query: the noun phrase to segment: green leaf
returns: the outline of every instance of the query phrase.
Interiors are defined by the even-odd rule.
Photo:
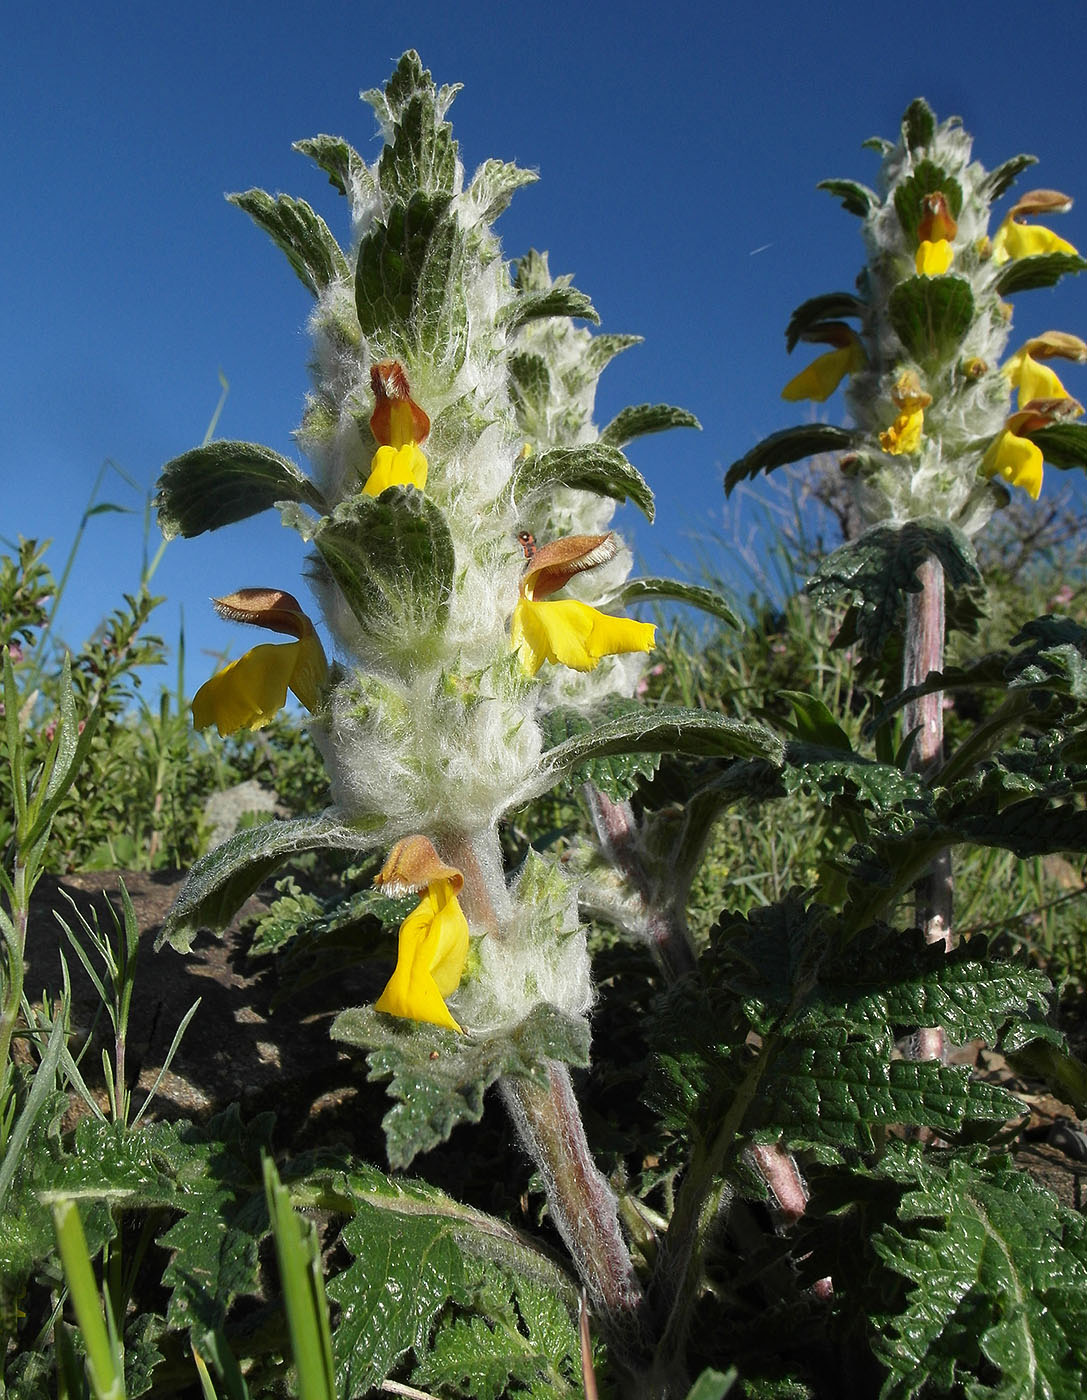
[[[363,239],[359,249],[355,280],[356,310],[363,335],[395,335],[405,356],[435,355],[458,364],[463,360],[467,313],[464,290],[465,233],[453,211],[449,195],[414,192],[406,202],[395,202],[388,211],[386,224],[377,226]]]
[[[400,109],[392,139],[384,146],[379,162],[379,179],[383,194],[388,198],[408,200],[417,191],[448,196],[454,193],[456,180],[457,148],[450,124],[439,118],[435,106],[433,84],[428,83],[424,89],[412,95]]]
[[[554,317],[580,318],[599,324],[599,316],[588,297],[573,287],[557,285],[543,291],[522,293],[506,307],[501,319],[511,333],[529,321]]]
[[[641,777],[652,778],[659,762],[659,754],[636,753],[600,757],[581,764],[568,776],[567,782],[572,785],[591,782],[615,802],[631,797]],[[645,710],[637,701],[614,699],[590,710],[558,707],[548,712],[541,720],[544,747],[550,749],[568,740],[593,734],[604,721]]]
[[[898,1227],[884,1226],[873,1235],[873,1247],[886,1264],[912,1284],[905,1311],[873,1315],[875,1349],[889,1374],[880,1395],[886,1400],[910,1400],[923,1394],[963,1392],[978,1400],[1078,1400],[1087,1366],[1087,1250],[1083,1217],[1061,1207],[1054,1196],[1004,1159],[985,1171],[953,1158],[943,1171],[933,1163],[918,1164],[922,1184],[901,1198]]]
[[[598,375],[613,358],[627,349],[642,343],[643,337],[638,335],[620,334],[602,334],[593,336],[585,353],[585,365],[590,377]]]
[[[856,432],[827,424],[807,424],[781,430],[772,434],[731,465],[725,477],[725,491],[727,496],[739,482],[784,465],[813,455],[849,449],[858,441]]]
[[[762,726],[737,720],[712,712],[666,707],[652,710],[640,707],[603,724],[597,723],[590,732],[578,734],[545,751],[540,761],[540,775],[531,785],[537,791],[543,791],[584,764],[611,755],[676,752],[704,756],[759,758],[780,764],[785,753],[781,740]]]
[[[342,503],[322,521],[313,536],[314,545],[363,629],[372,637],[383,639],[391,648],[416,647],[422,638],[436,634],[448,612],[454,573],[454,546],[442,510],[421,491],[409,486],[389,487],[376,498],[361,494]]]
[[[825,703],[817,697],[798,691],[784,690],[778,693],[792,705],[795,719],[795,731],[799,739],[807,743],[852,754],[852,746],[849,737],[834,719]]]
[[[617,448],[622,448],[638,437],[679,427],[701,428],[701,424],[694,415],[683,409],[664,404],[644,404],[624,408],[600,433],[600,443]]]
[[[914,249],[920,240],[918,230],[923,211],[923,199],[930,194],[941,191],[945,196],[950,214],[957,221],[962,209],[963,195],[961,185],[943,169],[930,160],[923,160],[914,167],[913,172],[896,186],[894,196],[895,207],[908,249]]]
[[[840,199],[842,206],[846,211],[863,218],[879,205],[879,197],[875,192],[859,182],[847,179],[827,179],[818,182],[816,188],[827,191],[836,198]]]
[[[938,367],[957,352],[974,319],[974,298],[969,282],[956,276],[912,277],[898,284],[891,293],[888,305],[889,318],[907,353],[924,367]]]
[[[620,501],[630,498],[652,522],[654,516],[653,494],[645,480],[619,449],[597,442],[578,447],[555,448],[534,456],[520,459],[515,468],[512,484],[513,498],[519,504],[549,494],[559,487],[571,487],[595,492]]]
[[[904,613],[904,596],[922,589],[916,572],[928,554],[936,556],[944,567],[947,589],[978,587],[982,582],[971,543],[957,528],[938,520],[909,521],[900,526],[880,525],[835,550],[821,565],[815,576],[808,582],[807,591],[821,606],[848,600],[856,610],[856,633],[868,657],[878,657],[888,636],[900,628]]]
[[[588,1065],[589,1033],[587,1024],[541,1002],[513,1031],[481,1038],[459,1034],[436,1026],[384,1016],[369,1006],[342,1011],[331,1027],[332,1038],[368,1049],[369,1079],[390,1079],[389,1094],[398,1102],[383,1118],[388,1159],[392,1168],[405,1168],[415,1156],[445,1141],[458,1123],[480,1121],[485,1090],[503,1075],[514,1074],[544,1085],[548,1082],[547,1060],[558,1060],[579,1066]]]
[[[475,205],[482,220],[489,223],[494,221],[507,207],[514,192],[518,189],[534,182],[539,178],[537,173],[497,159],[487,159],[477,170],[467,191],[467,199]]]
[[[1011,296],[1023,291],[1055,285],[1063,276],[1080,272],[1087,268],[1087,261],[1078,255],[1054,252],[1010,260],[999,272],[994,285],[996,291],[1002,296]]]
[[[286,255],[297,276],[316,297],[334,280],[348,278],[349,270],[347,260],[324,220],[306,202],[286,195],[272,196],[260,189],[255,188],[227,196],[228,201],[240,208],[268,233]]]
[[[902,141],[910,152],[925,147],[931,143],[935,130],[935,117],[930,107],[924,98],[918,97],[911,102],[902,119]]]
[[[668,600],[682,603],[697,608],[739,630],[743,629],[743,621],[724,598],[713,589],[679,581],[653,577],[638,577],[627,581],[614,600],[625,605],[647,600]]]
[[[801,742],[790,742],[786,749],[786,765],[782,773],[782,782],[786,792],[802,791],[816,794],[826,802],[845,797],[852,806],[862,805],[869,813],[884,814],[900,809],[908,803],[919,809],[924,806],[927,791],[920,779],[893,764],[878,763],[857,755],[841,756],[840,744],[815,746]]]
[[[793,311],[786,330],[787,351],[791,353],[806,331],[819,324],[848,317],[863,317],[867,310],[866,304],[852,292],[831,292],[807,300]]]
[[[319,489],[292,462],[268,448],[250,443],[222,439],[192,450],[168,462],[161,472],[154,501],[161,531],[167,540],[180,536],[190,538],[249,517],[285,501],[308,505],[322,515],[329,509]]]
[[[1039,447],[1047,464],[1061,470],[1080,468],[1087,469],[1087,426],[1075,423],[1060,423],[1041,429],[1021,434]]]
[[[983,186],[985,196],[991,201],[999,199],[1022,173],[1031,166],[1037,163],[1037,158],[1031,155],[1021,154],[1006,161],[989,173]]]
[[[566,1382],[579,1373],[572,1285],[548,1259],[521,1239],[505,1222],[481,1214],[421,1183],[399,1178],[394,1182],[370,1168],[354,1167],[344,1181],[355,1211],[341,1237],[353,1256],[351,1264],[329,1283],[328,1292],[340,1309],[333,1345],[339,1395],[368,1395],[410,1351],[414,1353],[412,1383],[485,1400],[493,1393],[505,1396],[511,1377],[533,1387],[529,1393],[573,1397],[581,1393]],[[540,1393],[533,1383],[541,1376],[555,1388]],[[344,1195],[343,1176],[337,1175],[332,1189]],[[467,1366],[467,1384],[457,1385]],[[473,1366],[472,1353],[478,1347],[478,1365]]]
[[[510,376],[510,389],[516,406],[523,417],[545,421],[550,394],[550,372],[546,361],[541,355],[521,353],[509,356],[507,363]]]
[[[723,1400],[729,1393],[739,1377],[735,1367],[731,1367],[728,1372],[724,1373],[708,1368],[701,1373],[686,1396],[686,1400]]]
[[[380,818],[349,824],[331,810],[323,815],[269,823],[240,830],[225,843],[196,861],[155,942],[158,949],[166,942],[181,952],[188,951],[197,932],[204,928],[221,931],[266,878],[293,856],[305,851],[327,849],[362,852],[380,844],[383,824]]]
[[[342,138],[322,134],[312,138],[304,139],[293,143],[292,149],[308,156],[328,175],[330,184],[345,196],[356,189],[373,190],[373,179],[363,158]]]
[[[1011,1067],[1019,1074],[1043,1081],[1060,1097],[1072,1106],[1081,1118],[1087,1115],[1087,1065],[1049,1035],[1034,1034],[1038,1028],[1031,1023],[1013,1026],[1014,1037],[1006,1037],[1000,1047]],[[1047,1033],[1053,1028],[1044,1027]]]

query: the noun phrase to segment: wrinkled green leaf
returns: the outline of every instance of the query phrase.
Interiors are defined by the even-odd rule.
[[[446,1139],[460,1122],[478,1122],[482,1115],[484,1091],[500,1077],[511,1073],[546,1085],[548,1059],[583,1066],[588,1063],[589,1031],[586,1022],[572,1019],[551,1006],[540,1003],[524,1021],[510,1032],[477,1038],[425,1023],[411,1022],[385,1016],[366,1006],[340,1012],[331,1029],[332,1038],[367,1049],[371,1080],[390,1079],[389,1095],[398,1101],[382,1121],[390,1167],[406,1168],[418,1153],[427,1151]]]
[[[559,487],[572,487],[595,492],[620,501],[631,499],[652,522],[654,515],[653,494],[645,480],[619,449],[598,442],[579,447],[559,447],[518,461],[514,471],[512,486],[514,500],[519,504],[552,492]]]
[[[227,196],[228,201],[240,208],[268,233],[285,254],[296,274],[306,287],[317,297],[332,281],[350,276],[347,260],[324,220],[306,202],[286,195],[272,196],[260,189],[254,188],[247,191]]]
[[[588,297],[573,287],[557,285],[543,291],[522,293],[504,310],[503,321],[511,332],[530,321],[555,317],[581,318],[599,325],[599,316]]]
[[[252,443],[222,440],[199,447],[169,461],[161,471],[154,502],[161,531],[167,540],[180,536],[190,538],[249,517],[285,501],[307,505],[322,515],[329,509],[320,491],[294,463],[268,448]]]
[[[843,208],[847,211],[863,218],[879,205],[879,197],[875,192],[859,182],[847,179],[828,179],[818,182],[816,187],[829,193],[840,200]]]
[[[614,601],[626,604],[654,600],[679,602],[697,608],[739,630],[743,628],[743,621],[722,596],[710,588],[668,579],[649,577],[639,577],[629,580],[622,588]]]
[[[995,289],[1001,296],[1012,296],[1024,291],[1053,286],[1065,275],[1078,273],[1087,268],[1087,261],[1080,256],[1057,252],[1009,260],[1000,271],[995,282]]]
[[[651,778],[659,762],[659,754],[634,753],[604,756],[590,760],[579,766],[570,774],[567,781],[572,784],[591,782],[616,802],[630,797],[635,790],[641,777]],[[568,740],[592,735],[603,722],[637,712],[644,713],[643,707],[636,701],[618,699],[591,710],[558,707],[548,712],[541,721],[545,749],[551,749]]]
[[[1087,469],[1087,426],[1076,423],[1059,423],[1046,428],[1021,434],[1040,448],[1047,464],[1061,470],[1078,468]]]
[[[820,566],[806,588],[817,604],[825,605],[848,601],[856,611],[856,633],[868,657],[878,657],[888,636],[900,628],[904,614],[904,595],[921,591],[917,571],[927,555],[935,555],[942,564],[948,589],[979,587],[981,582],[972,545],[960,531],[945,522],[934,520],[909,521],[900,526],[880,525],[835,550]]]
[[[793,351],[806,331],[821,323],[851,317],[863,317],[867,309],[866,305],[855,293],[843,292],[832,292],[809,299],[796,308],[790,318],[786,331],[786,346],[789,353]]]
[[[985,194],[992,201],[999,199],[1022,173],[1031,166],[1037,163],[1037,158],[1027,154],[1021,154],[1006,161],[989,173],[984,183]]]
[[[373,179],[363,158],[342,138],[322,134],[315,137],[294,142],[292,148],[310,157],[328,175],[330,184],[345,196],[354,189],[372,190]]]
[[[875,1313],[875,1348],[889,1375],[881,1393],[885,1400],[910,1400],[923,1394],[945,1393],[965,1387],[974,1400],[1078,1400],[1087,1363],[1087,1245],[1082,1217],[1061,1207],[1050,1193],[1004,1161],[983,1172],[953,1158],[945,1169],[926,1163],[919,1187],[901,1198],[898,1226],[883,1226],[872,1241],[883,1261],[912,1284],[905,1313]]]
[[[780,466],[817,454],[847,450],[856,444],[857,434],[853,431],[827,424],[806,424],[778,431],[763,440],[729,468],[725,478],[725,490],[727,496],[740,481],[771,471]]]
[[[943,169],[930,160],[923,160],[914,167],[912,172],[896,186],[894,197],[895,208],[909,249],[915,248],[919,240],[918,228],[923,211],[923,200],[926,195],[941,191],[945,196],[951,216],[957,220],[962,210],[963,194],[960,184]]]
[[[600,442],[607,446],[622,448],[638,437],[678,427],[701,428],[700,423],[694,415],[683,409],[664,404],[644,404],[623,409],[600,433]]]
[[[898,284],[891,293],[888,305],[889,318],[907,353],[925,367],[934,368],[942,364],[958,351],[964,337],[973,323],[975,310],[973,294],[969,282],[962,278],[948,275],[940,277],[914,277]]]
[[[416,645],[418,637],[435,634],[447,615],[453,583],[455,548],[441,509],[422,492],[408,486],[389,487],[376,498],[362,494],[342,503],[320,523],[313,536],[314,545],[363,629],[372,636],[384,639],[390,644]]]
[[[369,827],[359,823],[349,824],[331,810],[320,816],[268,823],[242,830],[195,863],[156,940],[157,949],[167,942],[182,953],[188,951],[197,932],[203,928],[222,931],[248,897],[256,891],[266,878],[293,856],[308,850],[332,849],[361,852],[380,844],[381,819],[375,817]]]
[[[522,169],[514,164],[495,159],[488,159],[476,170],[466,195],[477,207],[481,219],[488,223],[493,221],[504,211],[516,190],[534,182],[539,178],[534,171]]]
[[[931,143],[935,130],[935,116],[930,106],[923,97],[918,97],[911,102],[902,119],[902,139],[907,148],[912,151],[925,147]]]

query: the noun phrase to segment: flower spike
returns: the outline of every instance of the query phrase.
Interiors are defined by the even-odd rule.
[[[460,1028],[443,1000],[455,991],[462,977],[469,946],[468,924],[456,896],[464,884],[462,872],[443,863],[427,837],[416,834],[396,844],[374,883],[391,896],[422,891],[423,897],[399,928],[397,967],[374,1007],[379,1011],[406,1019],[427,1022],[460,1032]]]
[[[241,729],[257,730],[268,723],[285,703],[288,688],[312,714],[319,708],[328,676],[327,660],[312,623],[292,594],[265,588],[249,588],[212,600],[218,614],[226,620],[243,622],[293,636],[297,640],[285,645],[259,645],[222,669],[201,686],[192,700],[193,725],[200,730],[214,724],[223,738]]]
[[[406,373],[398,361],[385,361],[372,366],[370,376],[376,405],[370,419],[370,427],[379,446],[372,460],[370,473],[363,487],[364,493],[375,497],[393,485],[411,485],[421,490],[425,487],[429,462],[419,446],[430,432],[430,419],[424,411],[411,397]]]

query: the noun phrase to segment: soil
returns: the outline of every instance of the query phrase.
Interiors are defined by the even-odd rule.
[[[135,1108],[152,1089],[180,1022],[198,997],[200,1005],[155,1093],[153,1117],[202,1119],[237,1101],[245,1117],[274,1108],[283,1137],[295,1150],[348,1137],[361,1149],[357,1134],[364,1122],[372,1135],[386,1106],[381,1088],[365,1083],[365,1064],[341,1050],[329,1037],[330,1022],[343,1007],[371,1002],[380,990],[364,972],[349,972],[302,990],[281,988],[269,960],[248,960],[244,926],[266,906],[256,896],[246,904],[221,939],[201,933],[188,955],[153,945],[184,877],[181,873],[97,872],[42,879],[34,894],[28,940],[27,992],[56,991],[62,984],[59,955],[63,948],[72,979],[72,1023],[78,1038],[96,1037],[81,1065],[90,1085],[110,1027],[94,1020],[100,999],[57,919],[78,930],[74,907],[105,930],[113,928],[106,900],[118,905],[122,878],[132,900],[141,935],[126,1057]],[[972,1064],[980,1076],[1000,1083],[1022,1099],[1031,1114],[1014,1147],[1021,1166],[1068,1205],[1080,1210],[1087,1197],[1087,1138],[1074,1110],[1040,1085],[1018,1077],[1003,1058],[977,1041],[953,1052],[953,1062]],[[73,1096],[72,1119],[89,1110]],[[380,1140],[374,1136],[372,1159],[382,1160]],[[1077,1015],[1071,1031],[1081,1031],[1086,1019]],[[290,992],[277,1006],[277,993]]]

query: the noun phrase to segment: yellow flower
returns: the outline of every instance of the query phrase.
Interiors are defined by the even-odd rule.
[[[412,400],[404,368],[397,361],[386,361],[371,367],[371,384],[375,397],[375,408],[370,420],[371,429],[379,446],[372,460],[370,473],[362,488],[364,493],[375,497],[390,486],[410,485],[422,490],[427,480],[428,462],[419,445],[429,433],[430,423],[426,413]]]
[[[879,440],[882,450],[891,455],[916,453],[920,448],[924,419],[923,409],[917,409],[912,411],[900,413],[889,428],[879,434]]]
[[[942,191],[935,191],[926,195],[922,201],[922,212],[918,227],[919,244],[915,257],[915,268],[918,275],[929,277],[945,275],[954,259],[950,240],[957,234],[957,224],[948,207],[946,197]]]
[[[922,240],[915,256],[915,265],[918,275],[927,277],[942,276],[947,272],[952,263],[953,255],[950,242],[945,239],[934,240]]]
[[[981,465],[981,473],[987,479],[998,474],[1011,485],[1023,487],[1034,500],[1039,498],[1043,476],[1043,455],[1037,445],[1005,428],[993,441],[984,456]]]
[[[246,589],[212,601],[220,617],[255,624],[270,630],[293,635],[297,640],[287,644],[264,644],[254,648],[209,679],[195,694],[191,705],[195,728],[203,729],[215,724],[221,737],[245,728],[256,730],[267,724],[285,703],[288,688],[312,713],[318,709],[328,673],[324,652],[312,624],[291,594],[267,589]]]
[[[655,625],[606,614],[578,600],[550,600],[548,595],[564,586],[577,573],[597,566],[613,557],[617,547],[612,534],[593,536],[571,536],[536,549],[523,577],[511,624],[511,642],[526,675],[535,676],[545,660],[579,671],[592,671],[604,656],[652,649],[655,638]]]
[[[832,344],[835,348],[819,356],[789,382],[782,391],[781,397],[788,401],[810,400],[823,402],[833,394],[845,377],[864,368],[868,361],[861,341],[852,329],[839,322],[829,322],[815,327],[799,338],[810,342]]]
[[[1036,443],[1021,434],[1040,431],[1055,423],[1075,418],[1083,414],[1083,406],[1065,393],[1059,397],[1035,400],[1006,419],[1004,428],[991,442],[982,459],[979,472],[987,479],[999,475],[1011,485],[1023,487],[1034,500],[1039,498],[1043,476],[1043,453]]]
[[[1017,258],[1054,253],[1077,256],[1077,249],[1047,228],[1022,222],[1022,217],[1043,212],[1065,212],[1072,206],[1071,198],[1059,192],[1050,190],[1036,190],[1025,193],[1005,217],[992,240],[992,259],[998,265]]]
[[[374,1008],[397,1017],[432,1023],[456,1031],[462,1030],[445,1005],[445,999],[455,991],[462,977],[469,946],[469,926],[456,896],[464,882],[460,871],[443,864],[427,838],[416,835],[397,844],[375,882],[392,895],[410,890],[423,890],[420,902],[399,928],[397,966]]]
[[[1058,357],[1081,362],[1087,359],[1087,343],[1075,336],[1062,332],[1048,331],[1030,340],[1012,355],[1000,369],[1018,393],[1018,409],[1025,409],[1032,401],[1048,401],[1071,398],[1056,373],[1039,361]]]
[[[932,396],[922,389],[917,372],[905,369],[899,376],[891,392],[891,399],[900,411],[891,426],[879,435],[881,449],[891,455],[916,453],[920,448],[924,421],[924,410],[932,401]]]

